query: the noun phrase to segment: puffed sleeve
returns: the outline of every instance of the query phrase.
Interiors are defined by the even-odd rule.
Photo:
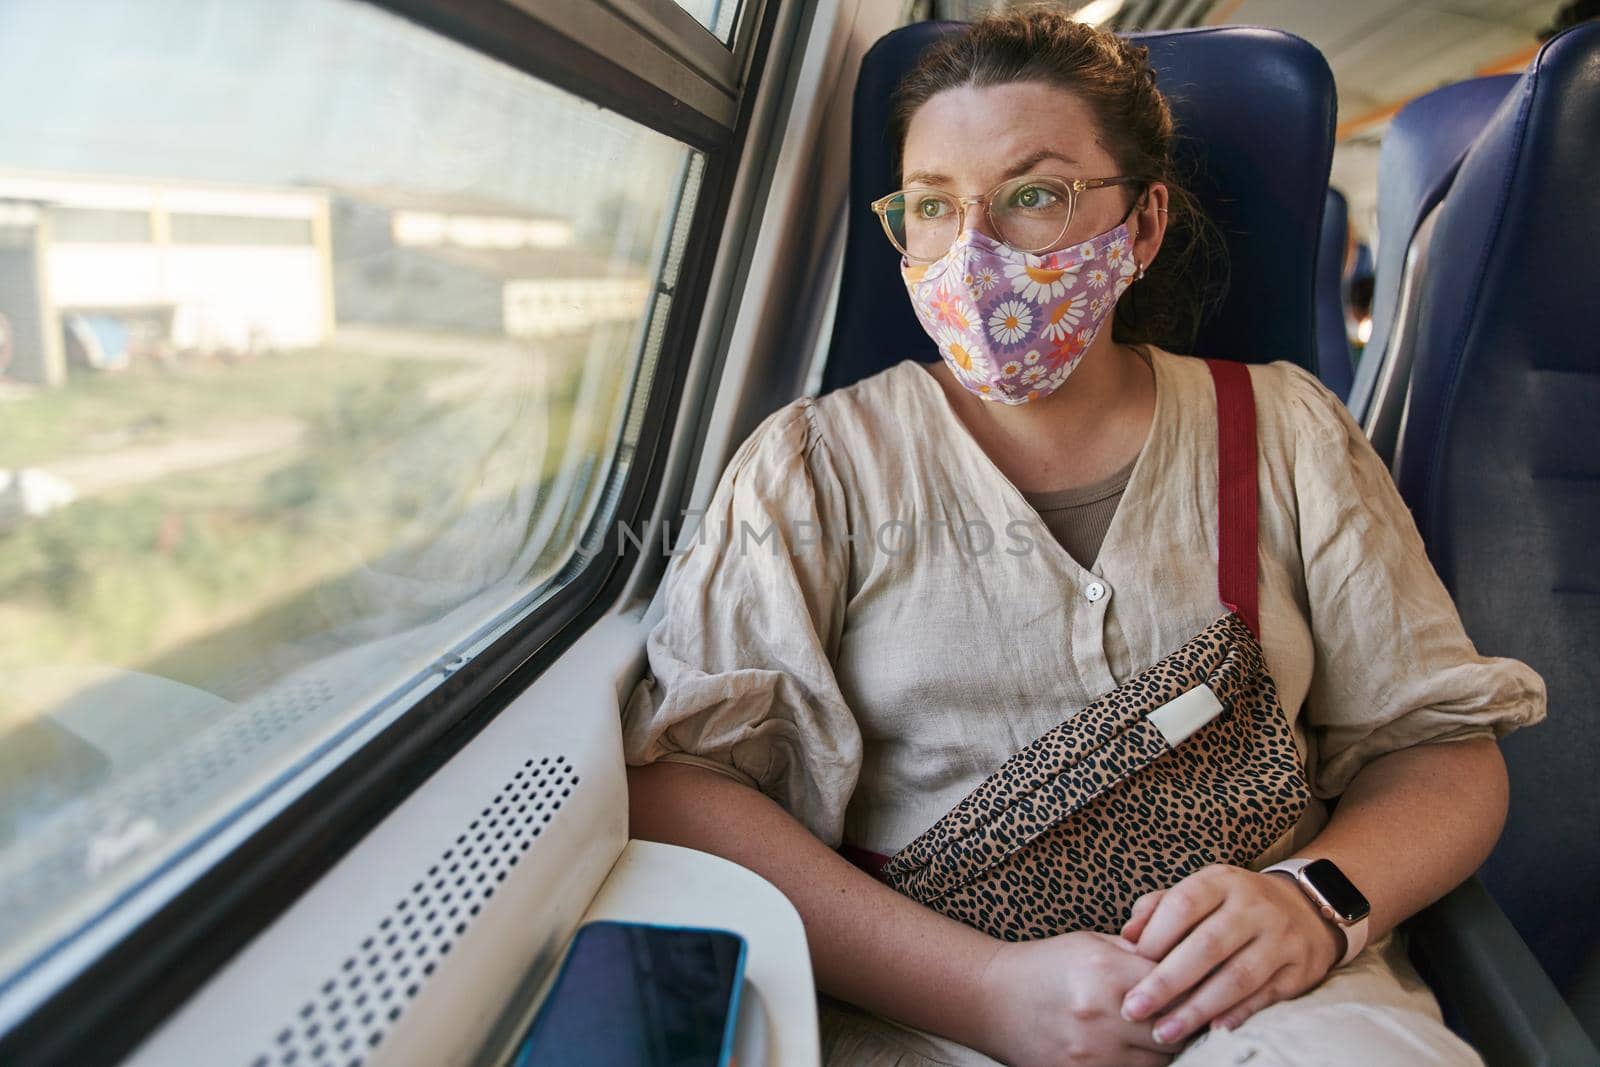
[[[1545,716],[1544,681],[1524,662],[1480,656],[1464,630],[1454,604],[1430,562],[1412,516],[1385,467],[1343,404],[1310,373],[1284,363],[1296,444],[1294,474],[1303,565],[1316,661],[1304,713],[1313,750],[1313,793],[1326,799],[1340,794],[1365,764],[1380,756],[1416,744],[1505,735]]]
[[[848,569],[848,542],[837,535],[846,521],[844,497],[812,399],[804,397],[769,416],[737,451],[685,551],[671,562],[666,577],[665,615],[647,638],[648,671],[623,710],[624,759],[634,766],[662,759],[698,764],[725,774],[768,794],[831,847],[841,843],[845,810],[860,771],[862,748],[859,728],[839,689],[832,666],[842,628]]]

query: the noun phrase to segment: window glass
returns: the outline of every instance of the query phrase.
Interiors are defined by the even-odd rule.
[[[57,205],[49,213],[49,239],[57,243],[142,243],[151,240],[151,222],[149,213],[144,211],[61,206]],[[22,208],[21,204],[12,204],[12,208]]]
[[[304,776],[338,746],[400,711],[545,600],[611,540],[586,533],[606,529],[639,424],[703,160],[684,146],[367,4],[333,0],[144,0],[136,5],[43,0],[0,6],[0,531],[0,985],[196,843]]]
[[[742,0],[674,0],[677,4],[691,14],[704,26],[724,42],[729,42],[734,30]]]
[[[172,244],[283,245],[311,245],[315,243],[313,217],[298,218],[270,215],[173,213],[170,217],[169,237]]]

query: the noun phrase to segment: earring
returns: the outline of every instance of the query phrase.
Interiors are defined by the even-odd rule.
[[[1135,276],[1135,281],[1143,280],[1146,274],[1146,268],[1141,264],[1135,264],[1139,267]]]

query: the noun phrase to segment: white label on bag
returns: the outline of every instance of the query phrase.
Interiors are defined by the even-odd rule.
[[[1169,746],[1175,747],[1222,712],[1222,704],[1209,686],[1202,684],[1148,713],[1147,717],[1159,729]]]

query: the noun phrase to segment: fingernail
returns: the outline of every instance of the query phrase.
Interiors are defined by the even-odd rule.
[[[1229,1032],[1234,1028],[1231,1020],[1223,1019],[1213,1021],[1210,1025],[1210,1029],[1214,1031]]]
[[[1125,1000],[1122,1007],[1123,1018],[1127,1021],[1134,1022],[1148,1013],[1152,1006],[1148,997],[1141,994],[1130,994]]]
[[[1163,1043],[1172,1043],[1182,1031],[1182,1024],[1176,1021],[1165,1021],[1153,1030],[1153,1036],[1156,1041]]]

